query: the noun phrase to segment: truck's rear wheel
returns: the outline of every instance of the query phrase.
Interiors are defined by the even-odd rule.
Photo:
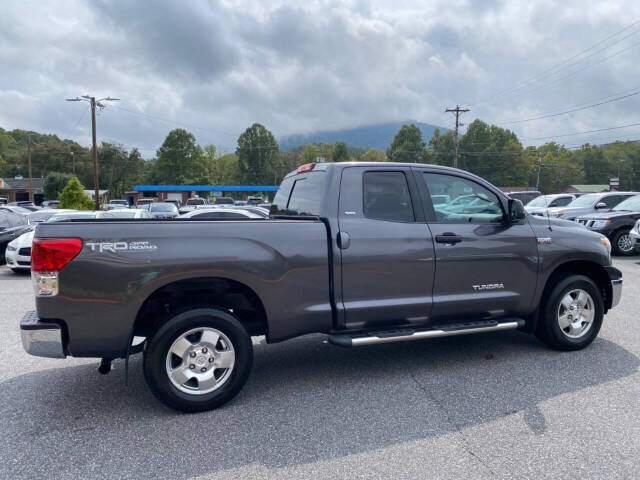
[[[563,350],[578,350],[587,346],[595,339],[602,325],[604,310],[601,292],[590,278],[580,275],[568,275],[560,279],[556,279],[557,283],[543,300],[541,315],[536,333],[539,339],[554,349]]]
[[[234,316],[227,312],[213,308],[195,308],[179,313],[162,326],[153,336],[145,348],[144,363],[145,378],[150,388],[157,398],[170,407],[185,412],[196,412],[217,408],[231,399],[240,391],[247,379],[251,369],[253,354],[251,339],[242,325]]]

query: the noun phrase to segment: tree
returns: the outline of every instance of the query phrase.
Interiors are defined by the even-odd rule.
[[[71,174],[58,172],[51,172],[45,177],[44,188],[44,194],[45,198],[49,200],[53,200],[57,199],[60,193],[68,183],[70,179],[75,177]]]
[[[368,150],[358,158],[358,161],[367,162],[382,162],[386,161],[385,153],[378,149],[372,148]]]
[[[309,144],[304,146],[302,153],[302,163],[315,163],[319,155],[319,151],[317,146],[313,144]]]
[[[424,158],[425,143],[423,141],[421,131],[414,124],[402,126],[394,138],[386,153],[389,160],[394,162],[417,163],[421,162]]]
[[[157,151],[157,159],[153,173],[153,180],[157,183],[182,185],[187,184],[208,184],[209,170],[206,159],[200,146],[196,144],[194,135],[183,129],[173,129],[167,136],[162,145]]]
[[[343,162],[351,160],[346,143],[344,142],[336,142],[332,157],[332,161],[337,162]]]
[[[278,145],[272,133],[261,124],[255,123],[242,133],[238,139],[236,152],[240,176],[243,183],[257,185],[274,183],[277,179],[278,174],[277,170],[278,164]]]
[[[448,166],[453,166],[454,150],[454,131],[448,131],[443,135],[441,134],[439,129],[435,129],[432,137],[429,141],[429,145],[431,148],[429,155],[430,159],[434,164]]]
[[[72,177],[59,195],[60,202],[58,208],[85,210],[92,210],[95,204],[93,200],[83,192],[84,187],[80,182],[77,177]]]

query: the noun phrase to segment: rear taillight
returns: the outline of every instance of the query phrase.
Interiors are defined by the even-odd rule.
[[[309,164],[304,164],[299,166],[296,170],[296,173],[300,173],[307,172],[313,170],[315,164],[313,163],[307,163]]]
[[[51,273],[58,272],[82,251],[82,240],[79,238],[65,238],[49,239],[35,238],[33,241],[31,257],[31,266],[32,272],[47,273]]]

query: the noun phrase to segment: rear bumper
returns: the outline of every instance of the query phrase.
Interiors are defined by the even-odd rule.
[[[62,337],[62,330],[59,324],[42,322],[37,315],[37,311],[29,311],[23,317],[20,324],[22,342],[24,350],[31,355],[52,358],[66,358]]]

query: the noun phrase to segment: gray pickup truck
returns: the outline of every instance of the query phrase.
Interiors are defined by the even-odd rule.
[[[542,342],[558,350],[577,350],[589,345],[598,334],[605,313],[619,302],[622,285],[621,271],[611,266],[610,241],[574,222],[527,215],[520,201],[509,198],[494,186],[467,172],[439,166],[389,163],[305,164],[285,177],[271,207],[271,219],[259,221],[180,221],[136,220],[77,221],[39,224],[36,230],[32,254],[32,272],[38,312],[28,312],[20,324],[24,348],[33,355],[61,358],[66,356],[102,358],[101,370],[108,371],[111,360],[144,351],[143,371],[150,388],[162,402],[176,409],[193,412],[219,407],[238,393],[249,376],[253,357],[251,336],[265,336],[268,344],[309,333],[326,333],[331,344],[346,347],[515,329],[535,334]],[[434,206],[431,195],[451,199]]]

